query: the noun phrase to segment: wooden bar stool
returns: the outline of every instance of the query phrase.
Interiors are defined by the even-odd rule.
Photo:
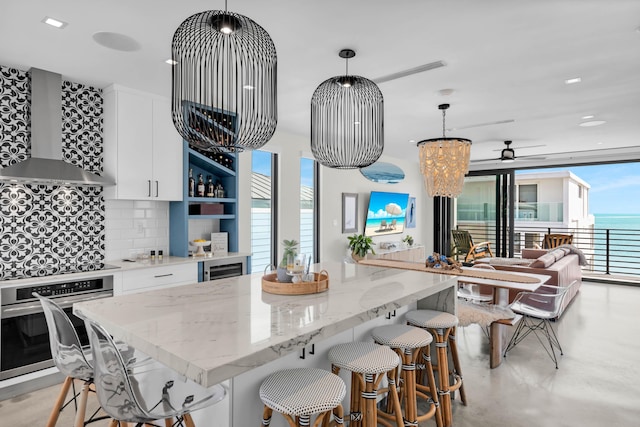
[[[422,348],[428,348],[433,339],[431,335],[425,330],[406,325],[386,325],[372,329],[372,336],[377,343],[386,345],[393,349],[402,360],[401,375],[400,399],[404,404],[404,426],[418,426],[418,423],[435,416],[437,426],[442,427],[442,418],[432,366],[430,362],[427,363],[427,374],[429,386],[416,383],[416,361]],[[417,412],[417,397],[425,399],[429,405],[429,411],[419,416]]]
[[[378,419],[376,406],[380,383],[386,373],[389,383],[388,390],[388,399],[393,408],[396,415],[396,425],[403,426],[401,409],[396,386],[396,373],[400,360],[396,353],[388,347],[368,342],[352,342],[337,345],[331,348],[327,356],[332,365],[332,371],[337,375],[342,368],[352,372],[351,387],[350,412],[349,410],[350,427],[376,427],[380,423],[387,426],[392,426],[386,420]]]
[[[311,368],[303,368],[299,369],[282,370],[268,376],[262,383],[259,391],[260,397],[264,405],[262,426],[269,426],[273,411],[281,413],[291,427],[311,426],[311,416],[317,414],[316,419],[313,426],[329,426],[332,412],[336,425],[343,425],[343,410],[341,402],[346,393],[346,386],[343,380],[335,374],[324,370]]]
[[[440,401],[442,405],[443,423],[447,427],[452,425],[451,391],[459,390],[462,403],[466,405],[466,396],[463,386],[462,375],[455,338],[455,331],[458,324],[458,319],[455,315],[439,311],[422,309],[408,312],[405,317],[409,325],[426,329],[432,334],[436,341],[436,353],[438,361],[436,367],[438,372]],[[454,370],[450,372],[448,360],[448,347],[447,343],[449,343],[452,358],[454,365]],[[425,356],[429,354],[429,349],[423,350]],[[453,378],[453,384],[450,383],[450,374]]]

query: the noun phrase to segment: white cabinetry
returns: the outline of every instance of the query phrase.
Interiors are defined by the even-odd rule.
[[[183,181],[182,170],[182,139],[173,126],[171,115],[171,108],[169,100],[149,94],[117,86],[111,86],[104,90],[104,144],[105,174],[116,181],[116,186],[104,187],[105,198],[131,200],[182,200],[182,185]]]
[[[198,279],[197,268],[197,263],[187,263],[189,264],[151,267],[122,272],[121,293],[123,295],[158,289],[173,286],[197,283]]]

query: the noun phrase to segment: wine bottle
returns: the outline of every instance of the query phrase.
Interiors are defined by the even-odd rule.
[[[190,197],[194,197],[195,193],[195,181],[193,177],[193,171],[190,167],[189,171],[188,182],[188,196]]]
[[[212,177],[213,176],[209,175],[207,177],[207,189],[206,196],[211,198],[214,197],[214,185],[212,181]]]
[[[197,197],[204,197],[205,193],[205,186],[202,174],[198,174]]]

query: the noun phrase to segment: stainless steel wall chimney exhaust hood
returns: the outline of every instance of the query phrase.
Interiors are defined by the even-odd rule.
[[[114,185],[110,180],[66,162],[62,160],[62,75],[38,69],[31,68],[31,158],[4,168],[0,169],[0,180],[20,183],[33,184],[92,186]]]

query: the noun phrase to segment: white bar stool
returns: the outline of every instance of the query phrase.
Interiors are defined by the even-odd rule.
[[[416,383],[416,361],[422,348],[428,348],[433,339],[429,333],[422,329],[406,325],[388,325],[372,329],[372,336],[377,343],[388,346],[395,351],[402,361],[401,372],[401,396],[400,400],[404,402],[404,426],[418,427],[418,423],[435,416],[437,426],[442,427],[442,418],[433,371],[430,360],[426,360],[426,370],[429,386]],[[425,399],[429,405],[429,411],[419,416],[417,412],[417,397]]]
[[[337,375],[342,368],[352,372],[351,387],[350,412],[349,410],[350,427],[376,427],[379,422],[388,426],[392,426],[387,421],[383,420],[378,421],[378,413],[376,406],[380,383],[386,373],[389,383],[388,390],[388,399],[393,408],[396,415],[396,425],[403,426],[402,414],[396,387],[396,373],[400,360],[396,353],[388,347],[369,342],[352,342],[337,345],[331,348],[327,356],[332,365],[332,372]]]
[[[463,387],[462,376],[455,338],[455,331],[458,324],[458,319],[455,315],[439,311],[422,309],[408,312],[405,317],[409,325],[426,329],[432,334],[436,341],[437,357],[438,361],[436,369],[438,371],[440,400],[442,404],[443,424],[448,427],[452,425],[451,391],[459,390],[462,403],[466,405],[466,395]],[[448,359],[448,347],[447,343],[450,343],[452,357],[454,364],[454,370],[450,373]],[[454,383],[450,385],[449,375],[453,375]],[[429,350],[425,349],[426,356]]]
[[[329,426],[332,412],[334,416],[334,420],[337,425],[343,425],[343,409],[341,403],[346,393],[346,386],[343,380],[335,374],[324,370],[311,368],[303,368],[299,369],[282,370],[268,376],[262,383],[259,391],[260,397],[264,405],[262,425],[269,427],[273,411],[280,412],[290,425],[299,427],[310,426],[311,416],[317,414],[315,425]]]

